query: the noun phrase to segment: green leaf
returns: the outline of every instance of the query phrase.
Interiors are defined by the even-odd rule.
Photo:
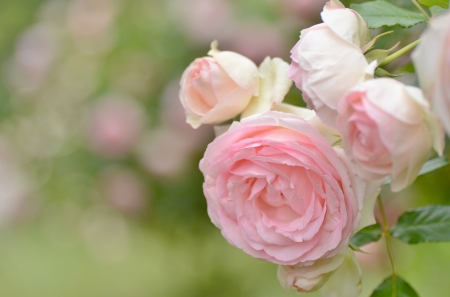
[[[372,1],[359,4],[352,4],[351,8],[359,13],[368,24],[369,28],[374,29],[384,26],[392,26],[397,24],[403,27],[410,27],[422,22],[423,22],[427,19],[423,14],[410,11],[397,6],[385,1],[379,1]]]
[[[393,287],[394,277],[392,275],[383,281],[383,283],[379,287],[375,289],[370,297],[389,297],[393,296],[402,297],[420,297],[417,293],[408,283],[398,276],[395,277],[396,291],[396,295],[393,295]]]
[[[353,245],[350,242],[349,245],[348,245],[350,249],[356,252],[359,252],[365,254],[372,254],[370,253],[365,251],[358,247]]]
[[[412,62],[399,69],[400,71],[408,73],[415,73],[415,68],[413,63]]]
[[[385,70],[385,69],[378,67],[375,71],[375,77],[398,77],[403,75],[403,73],[396,74],[392,74]]]
[[[418,176],[423,175],[438,169],[447,165],[450,164],[450,162],[444,157],[439,157],[427,161],[422,167],[418,175]],[[391,179],[389,176],[383,184],[390,184],[391,180]],[[377,70],[380,69],[379,67]]]
[[[377,241],[381,238],[382,230],[379,224],[373,224],[362,229],[353,236],[350,241],[350,244],[355,247],[360,247],[367,244],[371,242],[375,242]]]
[[[399,219],[397,225],[392,228],[391,232],[392,236],[397,238],[407,243],[413,244],[427,242],[450,242],[450,205],[430,205],[405,212]]]
[[[434,6],[428,9],[430,10],[432,17],[433,17],[439,14],[446,12],[447,10],[439,6]]]
[[[444,157],[440,157],[429,160],[422,166],[422,167],[419,173],[419,175],[422,175],[433,171],[449,164],[449,161]]]
[[[449,1],[445,0],[419,0],[419,3],[429,8],[435,6],[439,6],[443,8],[448,8],[449,6]]]
[[[377,40],[384,36],[388,35],[394,32],[395,31],[388,31],[383,33],[382,33],[372,38],[367,44],[362,47],[362,51],[365,53],[372,49]]]
[[[399,44],[399,42],[391,48],[386,50],[378,49],[373,50],[365,54],[366,59],[369,64],[376,59],[379,66],[390,54]]]

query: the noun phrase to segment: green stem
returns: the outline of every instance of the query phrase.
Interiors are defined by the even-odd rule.
[[[378,196],[377,199],[379,204],[380,212],[382,217],[383,225],[383,233],[385,237],[386,245],[391,265],[392,269],[392,275],[393,273],[392,280],[393,278],[392,287],[392,297],[397,297],[397,286],[396,288],[397,274],[393,254],[391,246],[391,237],[389,225],[386,216],[382,201],[380,196]]]
[[[408,52],[418,45],[420,43],[421,39],[419,39],[415,41],[406,46],[394,53],[385,58],[380,64],[379,66],[383,66],[395,60],[401,56]]]
[[[416,7],[421,11],[421,13],[425,15],[427,19],[427,22],[430,18],[430,17],[426,12],[416,0],[411,0]]]

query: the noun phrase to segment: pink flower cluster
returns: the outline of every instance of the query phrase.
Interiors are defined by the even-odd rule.
[[[230,243],[256,258],[263,259],[280,265],[278,273],[281,284],[286,288],[294,288],[299,292],[308,292],[320,289],[324,296],[358,296],[360,289],[360,270],[353,253],[347,247],[350,239],[357,230],[373,222],[373,204],[382,183],[390,176],[392,191],[400,191],[413,183],[432,149],[442,155],[444,135],[439,121],[433,113],[421,89],[403,84],[391,78],[374,78],[375,69],[379,66],[377,61],[369,62],[364,55],[372,45],[367,25],[358,13],[345,7],[337,0],[327,2],[321,15],[324,22],[301,31],[300,41],[292,48],[290,65],[278,58],[266,58],[259,67],[245,57],[233,52],[219,51],[214,43],[208,57],[196,59],[184,72],[181,82],[180,99],[185,109],[188,122],[194,129],[203,124],[220,124],[240,116],[240,120],[228,125],[216,126],[217,137],[207,148],[199,167],[205,178],[203,186],[210,218]],[[296,107],[282,102],[293,82],[301,91],[309,109]],[[428,88],[440,105],[449,104],[444,82],[436,82]],[[447,29],[445,47],[450,37]],[[449,77],[443,69],[443,78]],[[442,54],[447,64],[447,56]]]

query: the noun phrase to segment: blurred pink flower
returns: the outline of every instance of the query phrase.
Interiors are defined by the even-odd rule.
[[[112,96],[110,95],[97,102],[93,107],[90,113],[87,124],[87,131],[89,144],[92,149],[99,154],[109,158],[119,158],[124,156],[131,151],[140,137],[144,126],[144,112],[141,106],[136,102],[127,98]]]
[[[282,5],[286,12],[296,17],[299,17],[310,21],[314,20],[319,19],[319,15],[323,7],[328,0],[282,0]]]
[[[116,8],[113,1],[103,0],[73,0],[70,5],[68,10],[67,25],[75,43],[83,52],[90,53],[104,52],[110,49],[114,38],[112,28],[114,20]]]
[[[153,91],[158,86],[154,82],[157,72],[155,64],[152,60],[152,56],[147,52],[133,51],[125,51],[114,58],[111,62],[110,72],[111,80],[111,87],[119,92],[123,92],[137,97],[145,95]]]
[[[101,262],[110,264],[119,263],[125,260],[131,251],[130,230],[126,220],[122,217],[101,206],[97,206],[90,209],[83,214],[80,226],[81,228],[81,233],[85,241],[87,249],[93,258]]]
[[[146,169],[150,172],[158,175],[167,177],[174,176],[180,173],[186,166],[191,154],[190,144],[185,141],[188,137],[178,131],[165,127],[161,127],[149,132],[148,132],[141,142],[139,149],[139,154],[141,162]]]
[[[193,43],[197,43],[202,45],[209,44],[215,39],[219,39],[226,33],[232,17],[232,7],[229,1],[225,0],[217,0],[213,1],[207,0],[175,0],[171,2],[173,16],[178,23],[180,28]]]
[[[143,182],[137,174],[132,171],[121,169],[111,169],[102,173],[100,177],[100,183],[102,195],[112,207],[122,212],[129,214],[138,214],[143,212],[146,208],[148,203],[147,198],[147,194]]]
[[[258,64],[264,60],[266,56],[288,58],[288,52],[286,46],[284,37],[281,30],[272,24],[270,24],[263,22],[241,22],[228,25],[230,29],[226,36],[222,39],[218,38],[222,47],[228,50],[237,52],[249,58]]]
[[[6,70],[6,78],[13,88],[23,92],[32,92],[38,89],[44,82],[55,58],[56,58],[58,50],[57,37],[57,30],[53,26],[40,24],[32,27],[25,31],[20,37],[16,45],[16,49],[14,53],[13,58]]]
[[[4,226],[29,213],[31,204],[30,202],[31,186],[22,168],[14,162],[15,157],[14,157],[10,147],[0,139],[0,218],[0,227]]]

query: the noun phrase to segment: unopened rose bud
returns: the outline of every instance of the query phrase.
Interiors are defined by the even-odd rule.
[[[255,64],[247,58],[234,52],[224,51],[219,51],[213,48],[209,53],[211,57],[205,57],[197,59],[192,63],[188,67],[183,73],[180,84],[181,88],[180,93],[180,99],[185,111],[187,117],[187,121],[193,128],[197,128],[203,124],[216,124],[231,119],[241,113],[249,103],[252,97],[258,94],[259,81],[258,70]]]
[[[289,70],[289,77],[302,92],[304,100],[310,109],[315,110],[324,123],[334,127],[336,119],[338,103],[347,93],[353,87],[364,80],[373,76],[373,67],[370,67],[361,48],[368,40],[368,34],[369,30],[359,14],[352,10],[346,8],[337,0],[327,2],[321,15],[324,22],[301,31],[300,40],[291,51],[291,57],[292,61]]]
[[[441,155],[444,144],[444,137],[442,129],[434,116],[429,110],[428,104],[424,98],[420,89],[406,86],[396,80],[387,78],[379,78],[361,83],[356,87],[340,102],[338,111],[337,126],[343,138],[343,145],[346,153],[355,164],[355,173],[368,180],[375,180],[391,176],[392,180],[391,185],[392,190],[396,192],[405,188],[415,180],[422,166],[427,159],[432,147]]]

